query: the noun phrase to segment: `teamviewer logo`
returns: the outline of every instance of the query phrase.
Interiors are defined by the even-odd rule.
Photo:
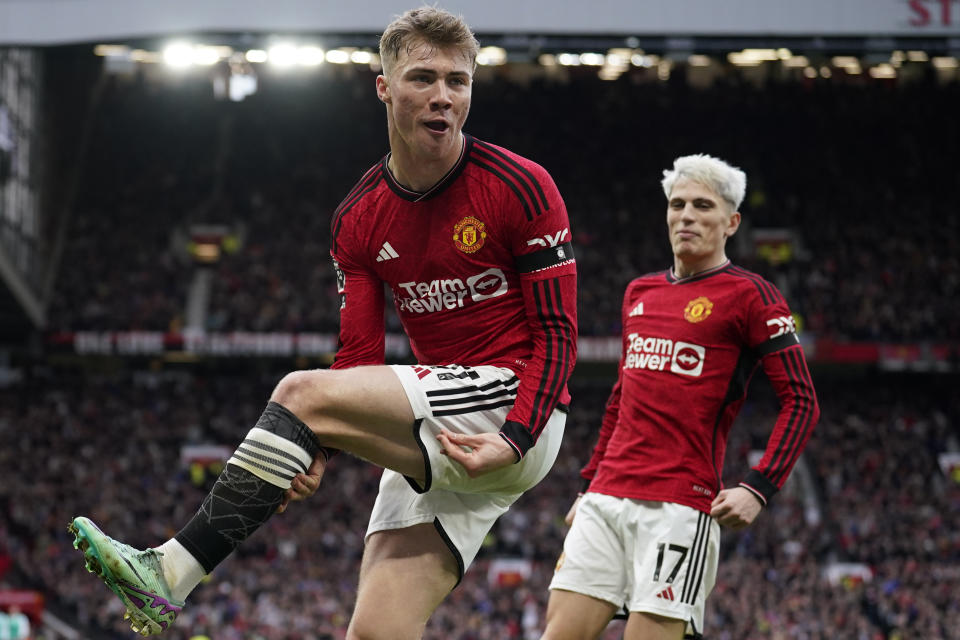
[[[676,341],[674,345],[673,356],[670,367],[671,371],[678,374],[694,377],[699,377],[702,373],[705,357],[705,348],[701,346],[680,341]]]

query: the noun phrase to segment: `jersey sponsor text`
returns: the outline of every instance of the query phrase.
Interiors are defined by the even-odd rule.
[[[701,376],[705,358],[705,347],[681,341],[677,341],[667,338],[645,337],[636,333],[632,333],[627,336],[627,351],[624,361],[624,369],[647,369],[651,371],[670,371],[677,374],[695,377]]]

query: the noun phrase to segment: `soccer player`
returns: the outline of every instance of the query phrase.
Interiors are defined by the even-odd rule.
[[[407,11],[388,26],[379,42],[384,73],[376,79],[376,91],[386,110],[390,152],[366,172],[332,216],[332,252],[340,292],[341,344],[332,369],[293,372],[280,380],[260,420],[236,450],[198,512],[173,538],[154,550],[138,551],[110,538],[86,518],[75,518],[70,527],[89,565],[123,601],[135,629],[148,636],[169,627],[192,589],[277,510],[314,492],[332,451],[344,450],[385,468],[367,532],[356,603],[347,638],[419,638],[431,613],[460,580],[495,520],[526,490],[538,483],[552,466],[560,445],[569,397],[566,384],[576,356],[576,271],[565,204],[549,174],[534,162],[461,132],[470,107],[478,41],[461,18],[432,7]],[[384,366],[384,281],[391,287],[395,305],[420,365]],[[322,504],[316,527],[322,529]]]
[[[664,171],[662,186],[667,199],[666,224],[674,256],[673,268],[634,279],[626,289],[622,307],[622,352],[618,377],[607,404],[594,454],[581,473],[588,486],[566,517],[571,524],[551,587],[544,640],[596,638],[621,607],[628,612],[625,640],[675,640],[701,636],[705,601],[716,580],[720,525],[736,529],[749,525],[784,483],[819,418],[818,403],[788,306],[776,287],[759,276],[730,263],[725,254],[725,243],[739,228],[746,181],[744,172],[706,154],[677,158],[672,170]],[[760,364],[777,392],[781,409],[761,460],[736,487],[723,489],[721,475],[728,432],[745,398],[748,380]]]

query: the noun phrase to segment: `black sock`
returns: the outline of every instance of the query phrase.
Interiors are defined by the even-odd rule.
[[[290,411],[271,400],[255,426],[231,457],[197,513],[175,537],[209,573],[236,548],[274,514],[294,476],[307,470],[315,455],[322,450],[314,433]]]

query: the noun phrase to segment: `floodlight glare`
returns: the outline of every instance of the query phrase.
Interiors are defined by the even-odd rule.
[[[221,56],[217,48],[206,46],[196,46],[192,52],[192,62],[197,65],[204,66],[210,66],[218,63]]]
[[[271,64],[278,67],[290,67],[297,63],[297,50],[294,46],[284,44],[271,47],[268,52],[268,59]]]
[[[351,62],[358,64],[370,64],[373,59],[372,53],[365,51],[355,51],[350,54],[350,58]]]
[[[326,52],[326,60],[331,63],[338,64],[344,64],[350,61],[350,54],[347,52],[339,49],[335,49]]]
[[[315,46],[302,46],[297,49],[297,63],[303,66],[316,66],[323,63],[325,58],[325,54],[323,50]]]
[[[164,61],[168,66],[176,68],[185,68],[193,64],[193,47],[184,43],[173,43],[164,48],[163,57]]]
[[[245,57],[248,62],[255,63],[265,63],[268,59],[268,55],[267,51],[260,49],[251,49],[246,52]]]

